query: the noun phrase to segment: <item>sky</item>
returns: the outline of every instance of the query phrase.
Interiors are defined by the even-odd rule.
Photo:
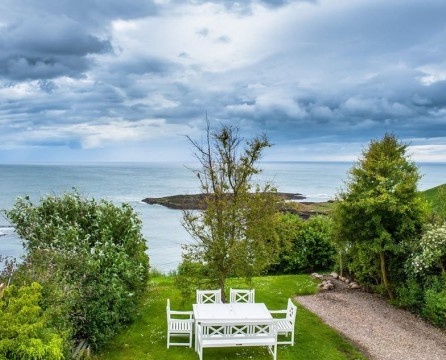
[[[236,126],[246,141],[264,133],[274,145],[265,151],[263,160],[292,161],[355,161],[371,141],[392,133],[409,146],[408,153],[414,161],[446,161],[446,0],[248,0],[242,1],[164,0],[0,0],[0,163],[85,162],[112,161],[189,161],[194,154],[187,137],[199,141],[205,136],[206,116],[212,129],[224,124]]]

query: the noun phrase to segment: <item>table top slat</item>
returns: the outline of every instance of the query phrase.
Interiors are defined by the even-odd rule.
[[[194,304],[193,307],[194,317],[196,321],[207,320],[228,320],[229,323],[232,320],[247,320],[251,319],[255,320],[268,319],[272,319],[271,315],[264,303],[216,303],[210,304]]]

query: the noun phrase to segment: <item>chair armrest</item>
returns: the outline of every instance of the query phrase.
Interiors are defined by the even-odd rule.
[[[193,311],[172,311],[171,309],[170,314],[174,315],[178,315],[189,316],[190,319],[194,318],[193,317]]]
[[[268,311],[272,314],[286,314],[287,312],[287,310],[270,310]]]

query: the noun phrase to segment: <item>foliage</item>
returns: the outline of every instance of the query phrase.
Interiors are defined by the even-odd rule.
[[[431,268],[436,267],[440,269],[442,273],[446,273],[446,222],[442,226],[435,226],[429,225],[423,235],[419,243],[420,252],[413,257],[412,264],[412,268],[415,273],[425,272]]]
[[[446,265],[446,223],[440,225],[428,224],[424,233],[420,241],[413,246],[413,255],[407,260],[407,271],[410,279],[415,279],[416,283],[416,287],[408,280],[405,288],[406,292],[399,294],[399,302],[410,301],[410,296],[407,300],[407,290],[416,290],[414,300],[417,301],[413,305],[409,303],[409,308],[413,311],[418,313],[433,324],[440,327],[446,328],[446,273],[445,269]]]
[[[196,151],[196,157],[202,168],[194,171],[199,180],[205,201],[204,211],[184,211],[183,216],[183,226],[196,241],[192,244],[184,246],[183,262],[197,262],[205,265],[207,277],[216,283],[223,292],[223,300],[226,279],[230,276],[241,276],[249,278],[259,273],[277,259],[281,242],[274,232],[278,199],[275,189],[268,183],[263,187],[252,185],[252,177],[261,171],[254,165],[261,157],[263,150],[271,145],[265,135],[248,141],[242,149],[243,138],[238,135],[238,129],[231,126],[224,126],[212,133],[208,125],[205,146],[189,139]]]
[[[446,184],[444,184],[427,190],[422,193],[423,198],[427,201],[430,206],[432,215],[432,223],[442,223],[446,221]]]
[[[435,277],[431,283],[426,287],[424,294],[424,303],[421,309],[421,315],[433,324],[439,327],[446,328],[446,273],[441,276]]]
[[[197,289],[213,288],[215,284],[209,279],[208,268],[201,263],[197,262],[183,260],[181,264],[178,267],[177,272],[175,276],[175,282],[177,289],[181,292],[183,303],[190,300],[195,298],[195,293]]]
[[[195,299],[191,299],[183,304],[181,294],[174,284],[174,277],[165,277],[152,278],[138,319],[105,346],[95,358],[95,360],[122,360],[158,359],[193,360],[199,359],[193,347],[172,347],[166,350],[166,320],[165,315],[166,299],[170,298],[173,310],[191,310]],[[281,360],[310,359],[339,360],[365,360],[365,357],[337,332],[318,319],[315,315],[298,304],[298,309],[296,325],[296,346],[279,346],[277,358]],[[239,288],[255,288],[256,302],[264,302],[269,309],[285,309],[288,298],[297,295],[315,294],[316,288],[316,283],[309,275],[285,275],[278,276],[253,277],[252,282],[248,284],[243,278],[228,278],[228,287]],[[225,348],[207,349],[204,358],[209,359],[228,360],[232,359],[245,360],[251,359],[262,360],[270,360],[271,356],[266,348],[252,347],[242,347],[238,348]]]
[[[98,346],[115,335],[118,329],[132,318],[136,304],[144,292],[148,276],[148,258],[146,254],[146,245],[141,231],[142,225],[140,220],[129,205],[125,204],[119,207],[109,202],[83,199],[77,191],[59,196],[50,196],[41,199],[39,204],[35,205],[27,198],[23,199],[19,198],[14,206],[6,215],[14,225],[23,242],[26,252],[26,257],[16,276],[16,282],[39,281],[44,286],[43,301],[50,307],[55,306],[59,311],[59,327],[67,326],[67,322],[71,322],[76,338],[87,338],[91,345]]]
[[[396,289],[396,299],[395,304],[398,306],[411,311],[419,314],[424,305],[424,291],[422,287],[422,283],[416,277],[410,276],[406,281],[400,284]]]
[[[4,256],[0,254],[0,284],[7,286],[10,282],[14,272],[17,267],[17,259],[13,257],[9,256]]]
[[[279,264],[271,267],[269,272],[284,273],[290,273],[309,272],[330,269],[334,264],[335,249],[332,240],[332,222],[331,218],[324,216],[315,216],[311,217],[307,220],[301,219],[299,216],[291,214],[283,214],[280,218],[277,231],[281,239],[287,239],[286,243],[290,242],[290,247],[283,247],[281,254],[281,259]]]
[[[407,244],[416,241],[420,234],[424,218],[425,209],[417,191],[417,184],[420,177],[417,166],[406,155],[407,145],[399,142],[395,136],[387,134],[380,141],[372,140],[368,148],[364,150],[358,162],[350,171],[350,177],[345,189],[339,192],[337,202],[334,210],[335,232],[339,249],[346,254],[346,262],[353,257],[356,264],[355,272],[362,264],[364,273],[360,274],[363,279],[372,278],[377,278],[387,292],[390,298],[394,297],[394,285],[404,279],[403,267],[404,259],[408,256]],[[347,263],[347,270],[351,263]],[[365,285],[377,285],[371,283]]]
[[[8,287],[0,292],[0,359],[47,360],[58,360],[64,358],[64,345],[66,341],[63,333],[59,333],[52,327],[46,312],[42,310],[40,304],[42,296],[42,287],[37,283],[32,283],[31,285],[18,288],[13,285]]]

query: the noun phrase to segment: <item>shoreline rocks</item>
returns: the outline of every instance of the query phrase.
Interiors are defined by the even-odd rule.
[[[193,194],[189,195],[181,194],[182,195],[177,195],[155,198],[146,198],[142,200],[144,202],[148,204],[156,204],[165,206],[169,208],[175,209],[194,210],[199,210],[204,209],[204,205],[206,197],[206,194]],[[296,193],[277,193],[278,197],[283,200],[290,201],[304,200],[306,198],[302,194]]]

